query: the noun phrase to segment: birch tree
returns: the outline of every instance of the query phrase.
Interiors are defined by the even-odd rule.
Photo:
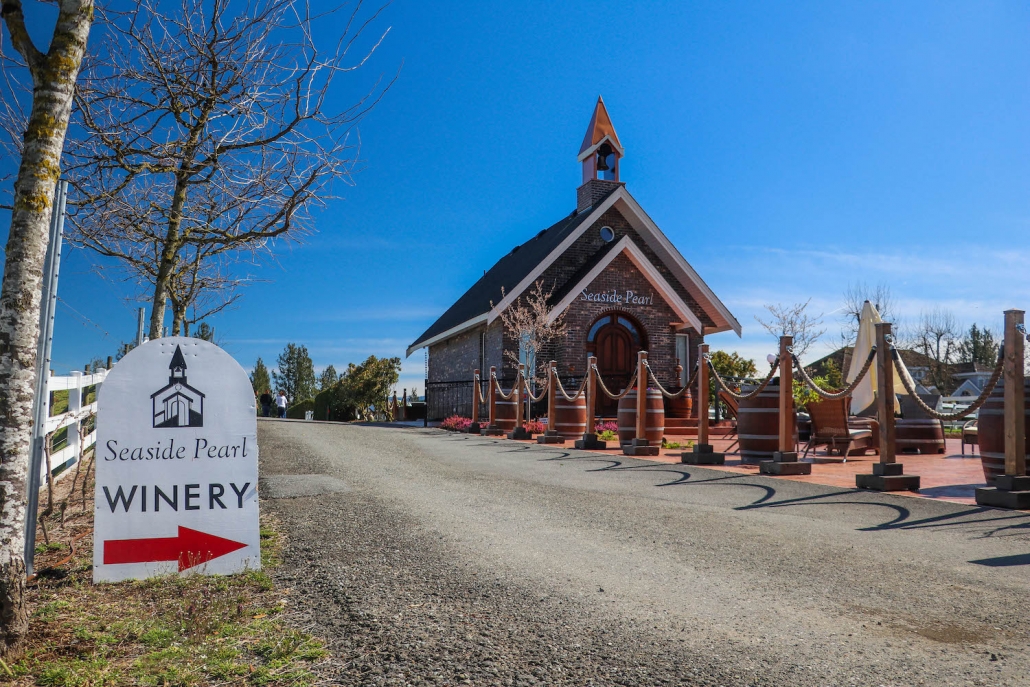
[[[21,155],[12,199],[10,232],[6,246],[3,281],[0,290],[0,652],[6,655],[20,647],[28,628],[25,600],[24,530],[26,522],[26,497],[42,279],[55,187],[61,172],[61,156],[72,108],[74,90],[92,22],[94,7],[92,0],[59,0],[57,17],[48,48],[37,47],[27,30],[22,0],[3,0],[0,12],[12,45],[27,72],[32,85],[31,102],[21,142]]]
[[[362,67],[387,33],[365,35],[380,11],[366,17],[360,0],[347,12],[338,9],[315,17],[302,0],[180,0],[173,9],[155,0],[140,0],[130,12],[106,11],[102,39],[81,79],[77,97],[83,136],[69,146],[72,203],[77,207],[71,240],[122,263],[131,275],[152,272],[150,338],[160,337],[175,276],[189,246],[203,257],[238,251],[267,252],[282,238],[296,237],[312,229],[312,211],[337,194],[340,183],[349,183],[358,158],[353,128],[385,92],[377,83],[350,96],[341,92],[343,75]],[[342,27],[334,48],[322,51],[313,38],[315,22]],[[190,305],[181,301],[175,304],[177,315]]]

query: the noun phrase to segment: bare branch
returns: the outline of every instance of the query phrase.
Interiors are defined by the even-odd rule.
[[[325,206],[338,183],[350,184],[358,162],[354,127],[392,84],[373,83],[349,106],[337,108],[338,75],[357,69],[377,48],[389,29],[374,38],[355,65],[348,56],[382,9],[365,19],[360,1],[352,8],[334,52],[321,52],[312,37],[310,12],[302,0],[258,0],[238,9],[227,0],[182,0],[177,12],[162,12],[156,0],[141,0],[132,12],[105,11],[102,38],[77,91],[78,123],[83,134],[68,145],[69,173],[74,190],[73,242],[124,262],[128,273],[143,275],[154,285],[151,336],[159,336],[167,296],[183,314],[198,284],[210,292],[212,281],[189,277],[190,288],[172,285],[186,274],[207,274],[203,266],[185,267],[182,263],[198,258],[223,260],[216,269],[224,286],[233,259],[219,257],[228,252],[269,253],[278,237],[297,239],[314,228],[312,209]]]
[[[803,302],[785,306],[780,304],[764,306],[773,318],[769,322],[765,321],[755,316],[757,322],[778,340],[782,336],[793,336],[793,351],[799,359],[803,357],[809,348],[825,333],[825,329],[817,329],[822,323],[822,314],[814,316],[809,315],[806,311],[812,299]]]

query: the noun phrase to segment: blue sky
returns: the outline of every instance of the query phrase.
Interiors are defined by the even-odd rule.
[[[353,185],[318,218],[318,233],[282,247],[235,309],[212,319],[222,345],[248,369],[259,355],[272,362],[288,341],[307,345],[318,368],[360,361],[369,355],[398,355],[500,256],[573,210],[581,173],[575,156],[598,94],[602,94],[626,151],[621,170],[626,186],[742,323],[745,335],[710,336],[710,344],[762,359],[774,342],[753,320],[764,304],[812,299],[812,309],[826,315],[827,336],[808,356],[825,353],[836,343],[842,292],[851,281],[889,284],[903,318],[912,320],[935,304],[952,309],[962,324],[1000,326],[1002,309],[1027,306],[1030,215],[1030,8],[1024,3],[832,3],[420,2],[398,0],[384,12],[378,28],[392,28],[375,57],[341,86],[336,96],[347,103],[379,77],[401,72],[393,88],[360,127],[362,168]],[[54,357],[58,370],[77,368],[94,356],[106,356],[133,335],[136,303],[126,301],[130,286],[96,276],[97,257],[68,250],[62,272]],[[405,359],[401,386],[423,388],[423,353]],[[0,233],[10,217],[0,212]]]

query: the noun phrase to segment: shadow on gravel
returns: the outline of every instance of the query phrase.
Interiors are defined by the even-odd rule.
[[[655,487],[668,487],[719,486],[757,489],[764,493],[749,504],[734,508],[740,511],[763,508],[787,508],[799,506],[874,506],[894,512],[894,517],[880,524],[859,528],[859,531],[871,532],[898,529],[914,529],[979,526],[996,521],[999,525],[980,535],[981,539],[1008,534],[1022,534],[1030,532],[1030,513],[1001,514],[999,510],[983,507],[970,507],[957,512],[916,519],[909,508],[898,504],[871,500],[846,498],[857,495],[868,496],[870,492],[858,489],[846,489],[833,492],[774,501],[778,491],[772,486],[748,482],[756,475],[738,474],[726,474],[715,477],[692,479],[692,473],[685,469],[665,464],[626,465],[623,460],[591,453],[575,454],[557,447],[553,448],[542,445],[528,444],[500,451],[504,453],[545,452],[559,451],[561,455],[539,458],[540,462],[602,463],[602,466],[588,467],[584,471],[594,473],[621,472],[631,474],[670,473],[676,477],[670,481],[656,483]],[[502,442],[495,440],[474,445],[496,446]],[[992,513],[1000,513],[997,517],[978,517],[972,520],[967,518],[986,515]],[[1028,563],[1007,563],[1015,566]],[[468,440],[457,437],[453,440]]]
[[[1030,565],[1030,554],[1013,555],[968,561],[971,563],[991,567],[1004,567],[1026,565]]]

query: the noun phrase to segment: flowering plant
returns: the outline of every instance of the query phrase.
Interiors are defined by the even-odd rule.
[[[456,415],[453,415],[443,420],[440,425],[440,428],[450,431],[466,432],[472,424],[472,419]]]
[[[599,434],[606,432],[617,433],[618,429],[617,421],[604,421],[606,422],[596,423],[594,427],[594,431]]]
[[[524,423],[524,427],[527,432],[533,434],[540,434],[545,432],[546,427],[543,422],[537,421],[528,421]]]

